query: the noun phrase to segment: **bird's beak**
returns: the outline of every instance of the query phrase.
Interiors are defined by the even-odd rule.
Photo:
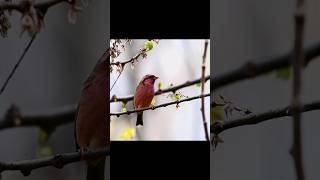
[[[160,77],[155,76],[154,78],[155,80],[159,78]]]

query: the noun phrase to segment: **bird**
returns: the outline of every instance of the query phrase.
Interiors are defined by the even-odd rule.
[[[156,80],[158,77],[154,75],[146,74],[139,83],[136,89],[134,97],[134,108],[137,109],[149,107],[154,97],[154,84]],[[142,111],[137,113],[137,117],[136,126],[140,126],[139,125],[143,126],[143,113]]]
[[[109,85],[108,70],[108,65],[110,57],[109,49],[107,49],[102,56],[97,62],[92,71],[84,82],[77,108],[75,124],[75,134],[76,148],[81,152],[79,153],[91,150],[110,147],[110,120],[107,116],[109,111],[109,106],[107,94],[108,89]],[[104,180],[105,162],[106,157],[101,157],[94,159],[86,160],[87,168],[87,174],[86,176],[87,180]]]

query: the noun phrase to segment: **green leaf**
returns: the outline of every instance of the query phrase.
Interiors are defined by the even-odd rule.
[[[182,94],[178,93],[174,93],[176,94],[172,93],[168,95],[170,96],[168,97],[170,97],[172,101],[178,101],[182,98]]]
[[[158,84],[158,90],[159,90],[163,89],[164,85],[162,81],[161,80]]]
[[[51,156],[54,154],[53,151],[53,149],[49,146],[42,146],[38,151],[38,156],[41,158]]]
[[[126,112],[127,111],[126,108],[126,103],[122,102],[121,112]]]
[[[218,121],[222,121],[224,117],[223,114],[224,111],[222,106],[217,106],[215,107],[210,109],[211,118],[210,118],[212,122],[213,123]]]
[[[153,47],[153,42],[149,40],[147,41],[145,41],[144,46],[144,48],[148,51],[152,49]]]
[[[283,68],[276,70],[276,74],[277,78],[283,79],[284,80],[288,80],[290,77],[291,73],[291,69],[288,67],[284,68]]]
[[[38,142],[40,145],[44,144],[48,141],[49,137],[49,133],[44,129],[43,128],[39,128],[38,131]]]
[[[150,106],[155,106],[156,102],[155,98],[153,98],[151,102]]]

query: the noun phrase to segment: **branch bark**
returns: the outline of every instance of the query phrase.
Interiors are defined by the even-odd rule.
[[[76,162],[84,160],[91,159],[99,157],[106,156],[110,155],[110,149],[99,149],[95,150],[91,150],[86,152],[79,153],[81,152],[75,152],[62,154],[58,154],[54,156],[40,159],[25,160],[23,161],[14,162],[10,163],[0,162],[0,174],[5,171],[19,171],[25,176],[26,176],[30,175],[32,170],[38,169],[44,167],[52,166],[57,168],[60,169],[64,167],[65,165]]]

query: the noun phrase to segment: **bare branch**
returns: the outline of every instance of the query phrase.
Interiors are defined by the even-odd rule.
[[[44,167],[52,166],[57,168],[60,169],[64,167],[65,165],[76,162],[89,159],[105,156],[109,156],[110,154],[110,150],[108,149],[98,149],[96,150],[88,150],[90,151],[79,153],[81,152],[75,152],[62,154],[58,154],[54,156],[40,159],[27,160],[16,162],[7,163],[3,162],[0,162],[0,173],[4,172],[5,171],[19,171],[25,176],[26,176],[30,175],[32,170],[38,169]]]
[[[185,83],[175,86],[170,87],[165,89],[156,91],[155,94],[156,95],[158,95],[169,92],[174,92],[180,89],[191,86],[195,84],[197,84],[201,82],[201,78],[191,81],[186,81]],[[127,103],[129,101],[133,100],[133,97],[135,96],[131,95],[126,97],[119,97],[119,98],[114,95],[110,100],[110,103],[117,102],[122,102]],[[205,78],[205,82],[206,81],[210,79],[210,76],[206,76]]]
[[[11,71],[6,80],[2,86],[0,90],[0,96],[1,96],[8,84],[10,80],[13,76],[23,59],[25,55],[30,48],[35,39],[37,34],[34,34],[25,48],[22,54]]]
[[[206,66],[205,65],[206,61],[206,57],[208,44],[208,40],[205,40],[204,50],[203,55],[203,59],[201,69],[202,69],[201,86],[201,108],[203,123],[205,135],[206,140],[209,141],[210,141],[209,134],[207,126],[207,123],[205,115],[205,97],[202,95],[204,95],[205,83],[205,70]]]
[[[288,107],[285,107],[269,111],[255,115],[253,115],[246,117],[238,119],[236,119],[228,121],[219,121],[210,126],[210,132],[215,134],[217,135],[229,129],[240,127],[248,125],[254,125],[263,122],[273,120],[277,118],[289,116],[293,116],[293,111],[291,106],[286,106]],[[320,101],[316,101],[311,103],[305,104],[301,107],[301,112],[307,112],[316,110],[320,110]]]
[[[210,85],[211,83],[210,91],[213,92],[217,89],[218,89],[224,86],[235,83],[239,81],[259,76],[277,69],[283,68],[291,65],[292,54],[292,50],[291,52],[268,59],[261,63],[257,63],[249,62],[243,66],[236,69],[230,72],[211,78],[211,80]],[[304,65],[307,65],[310,61],[315,60],[314,58],[320,55],[320,42],[318,42],[314,44],[305,48],[304,50],[305,54],[305,58]]]
[[[210,96],[210,93],[202,95],[189,98],[183,99],[184,100],[175,101],[167,103],[161,104],[162,105],[152,106],[147,108],[143,108],[134,110],[130,110],[125,112],[111,113],[110,112],[110,116],[116,116],[120,117],[119,116],[127,114],[127,115],[138,112],[149,110],[153,110],[158,108],[165,107],[171,105],[175,105],[173,104],[177,105],[183,102],[185,102],[197,99],[204,97],[206,97]]]
[[[138,59],[142,54],[147,52],[146,49],[143,49],[139,51],[140,52],[135,55],[135,56],[128,60],[123,62],[118,62],[120,61],[116,62],[111,62],[110,65],[119,66],[117,65],[121,64],[123,68],[127,63],[135,63],[133,62],[138,60]]]

